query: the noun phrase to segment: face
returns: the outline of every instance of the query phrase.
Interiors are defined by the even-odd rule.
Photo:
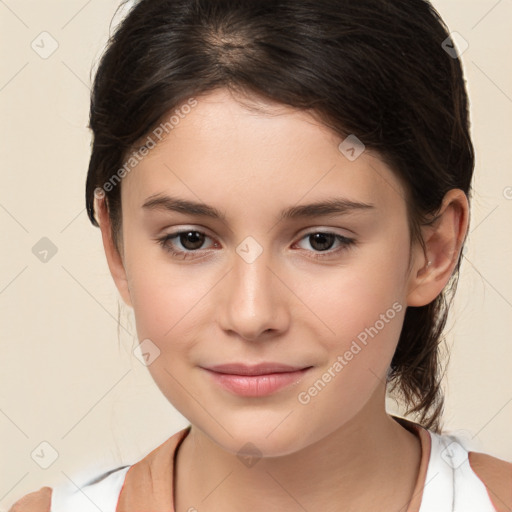
[[[149,371],[164,395],[192,424],[233,454],[250,440],[265,455],[281,455],[298,451],[343,427],[366,408],[384,408],[384,404],[371,399],[383,390],[387,371],[398,341],[411,284],[408,277],[410,243],[404,190],[392,171],[376,156],[365,150],[357,159],[339,149],[340,138],[307,113],[275,104],[257,103],[265,112],[247,109],[225,91],[219,90],[197,99],[197,103],[183,114],[170,132],[122,181],[122,247],[126,283],[125,300],[133,307],[139,340],[153,347]],[[267,367],[258,373],[272,372],[266,377],[235,377],[210,371],[215,366],[237,363],[250,367],[262,363],[284,364],[298,371],[275,375],[279,369]],[[203,204],[203,210],[191,211],[168,198]],[[339,208],[301,208],[312,203],[336,203]],[[240,373],[228,368],[228,374]]]

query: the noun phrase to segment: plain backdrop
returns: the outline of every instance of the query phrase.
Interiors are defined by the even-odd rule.
[[[130,310],[122,305],[118,340],[118,307],[121,302],[108,270],[98,229],[91,226],[85,213],[84,188],[91,139],[87,128],[91,71],[105,44],[118,3],[114,0],[0,0],[0,125],[1,177],[0,200],[0,335],[1,349],[0,422],[0,509],[6,510],[14,501],[27,492],[73,479],[76,473],[87,468],[98,470],[135,462],[188,423],[162,396],[145,368],[131,352],[137,342]],[[457,297],[446,337],[453,351],[444,383],[446,393],[445,430],[466,436],[474,448],[512,461],[512,337],[512,143],[512,74],[510,69],[512,0],[433,0],[452,32],[456,30],[468,45],[462,57],[468,83],[476,158],[472,219]]]

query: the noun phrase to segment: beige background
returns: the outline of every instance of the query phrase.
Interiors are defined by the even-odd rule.
[[[99,232],[89,224],[84,208],[84,187],[90,143],[87,121],[91,66],[101,53],[117,3],[113,0],[48,1],[0,0],[0,106],[1,110],[0,269],[1,380],[0,391],[0,510],[6,510],[11,503],[29,491],[72,479],[81,471],[132,463],[187,423],[163,398],[141,363],[132,354],[134,326],[128,309],[122,309],[119,344],[117,330],[118,295],[107,269]],[[458,31],[470,45],[463,57],[472,104],[473,133],[477,155],[477,163],[471,232],[466,251],[457,301],[448,338],[454,349],[445,383],[447,395],[445,427],[467,437],[475,448],[512,461],[512,337],[512,177],[511,166],[512,74],[510,69],[512,2],[508,0],[437,0],[433,1],[452,31]],[[32,252],[33,246],[45,236],[57,247],[57,253],[44,264]],[[51,37],[58,42],[58,49],[45,60],[31,47],[32,41],[40,53],[51,49]],[[51,462],[51,448],[39,444],[46,440],[58,453],[58,458],[45,470],[35,462]]]

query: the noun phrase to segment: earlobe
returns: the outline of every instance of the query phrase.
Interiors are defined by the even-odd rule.
[[[123,300],[128,306],[132,307],[132,303],[131,298],[126,271],[123,260],[116,246],[112,237],[112,229],[106,199],[95,197],[94,208],[97,213],[97,219],[100,226],[103,244],[110,272],[117,288]]]
[[[467,232],[469,215],[469,207],[467,197],[461,189],[452,189],[445,196],[439,212],[434,222],[422,228],[422,234],[425,246],[423,251],[417,250],[415,254],[409,280],[409,289],[406,303],[410,306],[423,306],[433,301],[442,291],[450,279],[457,263],[462,245]]]

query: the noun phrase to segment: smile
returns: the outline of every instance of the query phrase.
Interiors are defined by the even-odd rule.
[[[209,368],[203,368],[211,377],[216,384],[231,392],[240,396],[251,397],[260,397],[270,395],[290,385],[298,383],[312,367],[298,368],[270,363],[265,363],[255,366],[239,365],[241,364],[222,365]]]

